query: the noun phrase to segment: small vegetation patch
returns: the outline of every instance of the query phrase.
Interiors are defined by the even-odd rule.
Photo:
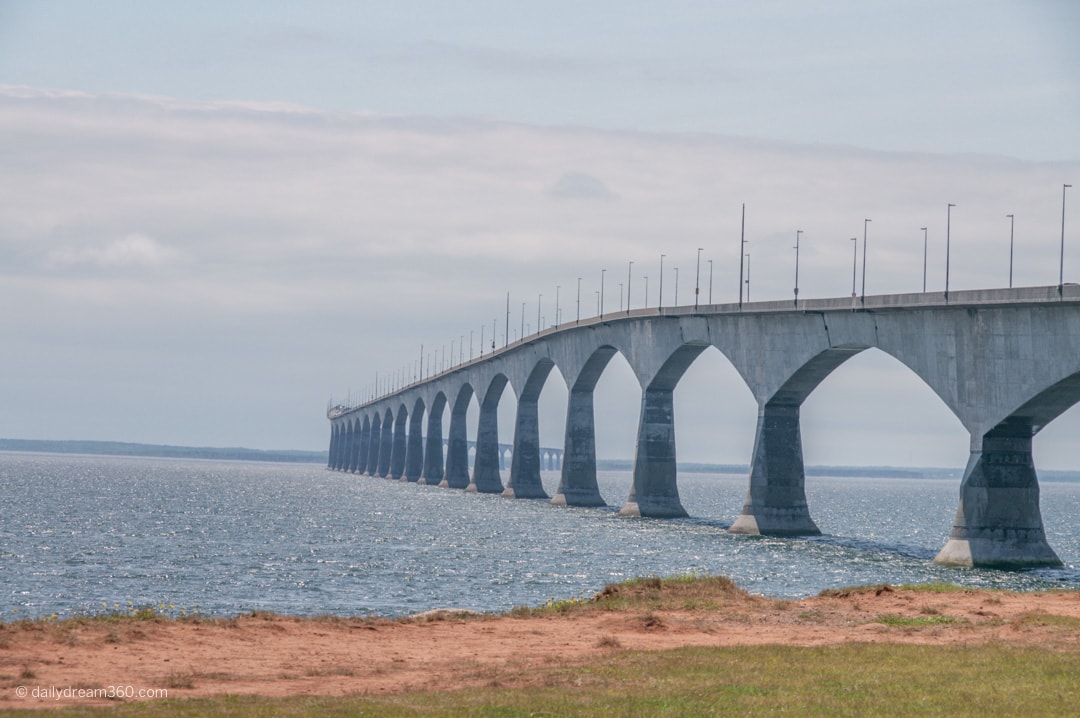
[[[1012,621],[1012,625],[1017,628],[1028,627],[1052,627],[1073,630],[1080,630],[1080,618],[1076,617],[1045,613],[1040,611],[1023,614]]]
[[[878,616],[874,621],[888,626],[915,627],[946,624],[957,622],[957,618],[938,614],[936,615],[927,615],[912,617],[889,615]]]

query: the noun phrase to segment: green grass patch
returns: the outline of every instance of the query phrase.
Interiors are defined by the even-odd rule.
[[[357,697],[271,699],[258,697],[228,697],[118,705],[106,708],[61,708],[50,716],[227,716],[234,718],[273,716],[653,716],[768,715],[831,716],[897,715],[910,716],[1055,716],[1072,714],[1080,701],[1080,654],[999,645],[951,647],[874,644],[847,644],[833,647],[803,648],[781,646],[677,649],[672,651],[611,653],[584,666],[533,668],[519,674],[494,674],[489,685],[445,692],[412,692],[374,699]],[[516,683],[527,683],[526,687],[504,687]]]
[[[927,615],[915,617],[910,617],[887,615],[882,615],[874,619],[874,622],[880,623],[889,626],[916,627],[956,623],[958,619],[949,616],[941,615]]]

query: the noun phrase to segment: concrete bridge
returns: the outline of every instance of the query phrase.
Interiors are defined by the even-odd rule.
[[[712,345],[731,361],[758,401],[757,427],[746,500],[730,531],[737,533],[781,535],[818,534],[806,501],[799,415],[802,403],[824,378],[850,357],[872,346],[892,356],[921,378],[956,415],[970,434],[970,453],[951,536],[935,561],[950,565],[1020,567],[1061,565],[1046,540],[1039,505],[1039,488],[1031,451],[1033,436],[1080,399],[1080,286],[1049,287],[814,300],[676,307],[615,312],[543,331],[355,408],[331,410],[330,468],[521,498],[548,498],[541,484],[537,400],[552,367],[558,366],[569,388],[561,479],[553,505],[602,506],[596,480],[593,389],[614,353],[623,354],[643,389],[631,492],[619,513],[629,516],[686,517],[678,492],[672,392],[698,354]],[[518,394],[510,478],[504,488],[501,478],[496,407],[508,384]],[[480,407],[474,467],[469,475],[465,414],[475,394]],[[445,467],[442,448],[443,411],[451,412]]]

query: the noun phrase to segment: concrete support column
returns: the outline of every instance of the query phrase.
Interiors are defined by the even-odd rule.
[[[540,473],[541,467],[538,410],[537,399],[523,399],[518,402],[509,482],[502,495],[511,498],[530,498],[545,499],[549,497],[543,489]]]
[[[378,468],[377,476],[386,477],[389,475],[393,449],[393,427],[389,421],[384,420],[380,438],[380,444]]]
[[[336,427],[332,427],[331,436],[328,453],[328,460],[327,469],[336,469],[337,465],[339,449],[339,435]]]
[[[990,432],[977,441],[970,455],[960,489],[960,501],[950,538],[935,559],[935,563],[954,566],[1014,568],[1063,565],[1046,540],[1039,505],[1039,489],[1031,452],[1032,438],[1030,428],[1018,427],[1018,430]]]
[[[349,441],[349,450],[348,471],[355,474],[359,469],[359,465],[361,449],[361,429],[357,425],[350,434]]]
[[[378,476],[379,457],[382,445],[382,429],[381,424],[372,423],[371,434],[366,473],[370,476]]]
[[[396,419],[394,429],[394,434],[391,453],[390,478],[397,480],[403,478],[406,460],[407,446],[407,438],[406,433],[407,417],[404,413],[400,413]]]
[[[660,517],[666,518],[688,516],[680,501],[677,485],[674,425],[673,414],[673,392],[669,389],[647,389],[643,394],[633,475],[633,484],[629,497],[618,514],[625,516]]]
[[[730,533],[789,536],[794,535],[819,535],[820,531],[810,516],[805,494],[805,476],[801,444],[800,409],[799,404],[777,404],[767,403],[759,408],[748,493],[741,514],[729,529]]]
[[[423,469],[423,459],[424,443],[422,433],[423,413],[414,410],[409,423],[409,429],[403,479],[412,482],[416,482],[420,479]]]
[[[501,493],[503,489],[499,468],[500,464],[500,451],[498,439],[497,414],[497,401],[481,403],[472,480],[466,491],[488,493]]]
[[[591,387],[588,391],[573,391],[569,393],[563,456],[565,460],[561,462],[561,480],[557,491],[550,503],[562,506],[604,506],[605,503],[598,490],[596,475],[595,437],[593,391]]]
[[[442,436],[442,421],[441,412],[437,417],[433,412],[429,412],[429,417],[422,475],[418,482],[420,484],[438,485],[443,480],[444,474]]]
[[[444,487],[464,489],[470,485],[469,469],[468,446],[466,418],[466,407],[456,408],[451,413],[446,461],[446,469],[445,476],[438,486]]]
[[[370,426],[366,426],[361,429],[360,438],[360,450],[356,472],[362,474],[366,473],[369,461],[370,445]]]

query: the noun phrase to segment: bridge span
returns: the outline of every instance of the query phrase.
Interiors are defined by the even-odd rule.
[[[749,534],[806,535],[819,533],[806,501],[799,407],[820,382],[848,358],[874,347],[904,363],[939,396],[970,433],[970,455],[960,487],[959,505],[950,538],[935,560],[946,565],[1020,567],[1061,565],[1044,534],[1032,448],[1033,435],[1080,400],[1080,286],[1058,286],[814,300],[652,308],[614,312],[545,330],[358,406],[331,409],[330,468],[521,498],[549,499],[542,486],[537,400],[552,368],[558,366],[569,387],[569,394],[560,483],[552,505],[603,506],[596,480],[593,390],[613,354],[623,354],[643,388],[631,492],[619,512],[625,516],[686,517],[677,485],[673,391],[689,365],[711,345],[731,361],[758,401],[757,425],[746,500],[730,531]],[[518,398],[509,481],[501,483],[497,404],[509,384]],[[475,394],[480,407],[473,468],[469,473],[466,412]],[[442,447],[443,412],[450,411],[445,465]]]

